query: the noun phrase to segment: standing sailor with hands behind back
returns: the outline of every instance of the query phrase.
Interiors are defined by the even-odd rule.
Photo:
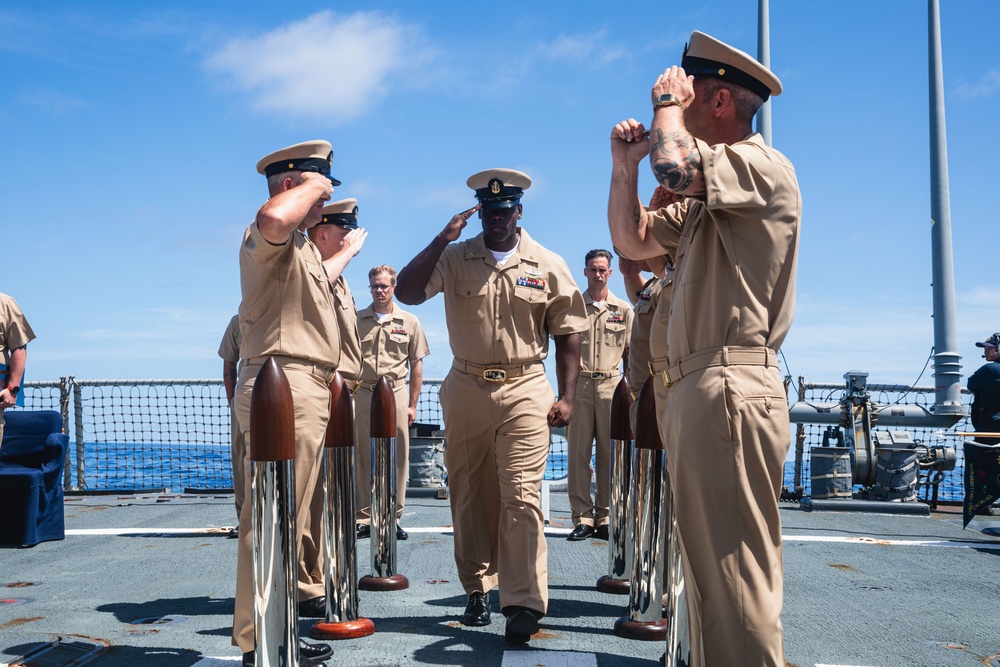
[[[540,491],[549,449],[549,427],[570,423],[579,365],[579,333],[587,328],[582,298],[564,260],[535,242],[518,223],[522,214],[521,195],[532,183],[526,174],[505,168],[476,173],[467,182],[481,204],[454,216],[441,233],[398,274],[397,300],[414,305],[443,292],[449,338],[455,361],[439,391],[448,446],[446,452],[457,570],[468,599],[462,623],[476,627],[490,624],[489,590],[499,585],[501,610],[507,619],[504,639],[512,643],[528,642],[548,608],[547,554]],[[543,366],[550,335],[555,341],[559,397],[554,397]],[[481,208],[482,234],[456,244],[470,216]]]
[[[787,399],[775,357],[793,318],[801,199],[792,163],[751,131],[752,118],[767,96],[782,92],[778,78],[750,56],[695,30],[679,66],[665,70],[652,87],[653,123],[648,141],[643,136],[644,127],[632,118],[613,127],[611,135],[613,166],[608,214],[614,244],[634,260],[670,254],[677,262],[667,332],[668,356],[661,359],[656,339],[651,340],[656,396],[680,535],[690,621],[692,666],[785,666],[780,617],[783,585],[780,520],[778,502],[784,461],[790,442]],[[637,200],[638,163],[648,154],[657,181],[686,199],[648,213]]]

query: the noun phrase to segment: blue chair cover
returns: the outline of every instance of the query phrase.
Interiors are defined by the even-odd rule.
[[[61,433],[62,423],[61,415],[55,411],[34,411],[6,410],[3,440],[0,448],[0,543],[33,546],[39,542],[65,538],[62,475],[69,437]]]

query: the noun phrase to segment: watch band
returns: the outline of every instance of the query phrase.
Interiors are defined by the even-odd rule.
[[[683,109],[682,103],[672,94],[668,94],[659,95],[655,100],[653,106],[654,110],[658,109],[662,107],[673,106],[681,107]]]

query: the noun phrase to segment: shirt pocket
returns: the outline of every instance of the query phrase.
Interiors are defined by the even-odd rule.
[[[485,302],[488,295],[488,285],[482,282],[472,281],[455,281],[455,314],[460,322],[478,322],[487,315]]]
[[[306,266],[308,274],[308,278],[312,284],[310,291],[318,308],[324,310],[328,310],[332,308],[334,299],[332,288],[322,265],[318,262],[307,261]]]
[[[626,328],[624,323],[606,323],[604,333],[604,345],[609,348],[624,348],[626,335]]]

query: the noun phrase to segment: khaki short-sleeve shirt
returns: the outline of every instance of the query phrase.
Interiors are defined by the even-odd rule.
[[[766,145],[756,133],[739,143],[710,146],[700,140],[695,140],[702,158],[706,188],[705,200],[690,198],[649,214],[649,231],[663,249],[675,257],[675,277],[668,326],[669,363],[675,364],[694,352],[728,346],[780,347],[793,319],[795,303],[795,283],[801,212],[801,198],[794,168],[785,156]]]
[[[357,325],[361,339],[363,358],[363,369],[361,375],[361,381],[366,384],[374,383],[383,375],[391,384],[408,376],[409,364],[417,361],[431,353],[420,323],[415,315],[400,308],[397,303],[393,303],[393,310],[389,317],[381,320],[372,305],[358,313]]]
[[[9,365],[10,352],[26,345],[36,337],[34,333],[15,300],[8,295],[0,293],[0,359],[5,365]]]
[[[587,291],[582,294],[586,309],[589,327],[581,336],[581,370],[587,373],[596,372],[609,372],[617,369],[629,345],[634,315],[630,305],[609,292],[605,301],[599,307]]]
[[[340,338],[335,311],[333,293],[317,249],[301,231],[293,231],[286,242],[280,245],[271,244],[262,236],[255,221],[246,231],[240,254],[242,301],[239,311],[240,325],[243,335],[241,356],[245,359],[276,355],[305,359],[328,368],[336,368],[340,361]]]
[[[662,290],[662,281],[655,277],[649,280],[639,294],[637,301],[633,308],[634,314],[630,338],[629,353],[629,365],[627,377],[630,387],[637,392],[650,373],[649,364],[652,358],[650,347],[651,329]]]
[[[222,338],[218,352],[219,356],[226,362],[236,364],[240,361],[240,345],[242,337],[239,325],[239,314],[233,316]]]
[[[358,315],[353,297],[348,284],[341,275],[333,286],[335,308],[341,340],[341,359],[337,370],[345,380],[356,380],[360,377],[362,366],[362,348],[358,328]]]
[[[509,365],[538,361],[547,357],[549,336],[570,334],[585,331],[588,325],[582,297],[564,260],[534,241],[525,230],[519,228],[520,238],[517,250],[501,269],[485,245],[483,233],[470,240],[450,244],[441,255],[425,290],[425,297],[430,298],[439,293],[444,292],[446,319],[452,351],[456,359],[482,365],[498,364]]]

